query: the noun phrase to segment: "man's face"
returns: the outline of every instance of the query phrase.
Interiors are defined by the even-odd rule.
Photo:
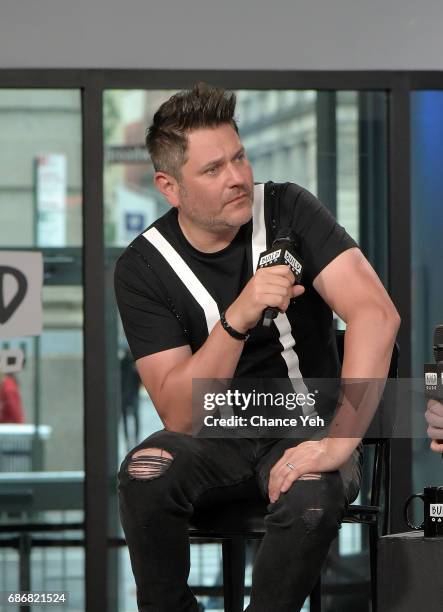
[[[253,193],[254,184],[252,170],[237,133],[231,125],[225,124],[214,128],[201,128],[188,133],[187,161],[181,168],[180,194],[178,207],[180,215],[193,224],[203,229],[215,232],[238,227],[249,221],[252,215]]]

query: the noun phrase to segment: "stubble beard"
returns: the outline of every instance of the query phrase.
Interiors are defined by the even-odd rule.
[[[191,205],[185,215],[192,221],[192,223],[209,232],[219,232],[225,230],[237,229],[249,221],[252,216],[252,205],[251,208],[251,212],[247,219],[240,222],[231,222],[223,217],[215,215],[206,217],[202,215],[201,211],[196,211],[196,207]],[[179,184],[180,197],[182,201],[188,197],[188,194],[185,187],[181,184]],[[246,196],[252,204],[250,196]]]

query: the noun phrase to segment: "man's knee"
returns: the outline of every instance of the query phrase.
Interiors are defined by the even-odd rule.
[[[145,449],[140,449],[131,455],[125,466],[129,478],[136,480],[152,480],[161,476],[168,470],[174,459],[171,453],[165,449],[154,447],[150,447]]]
[[[269,524],[277,524],[281,527],[288,527],[299,522],[307,533],[325,530],[338,530],[345,508],[345,501],[343,493],[343,484],[337,471],[329,473],[313,473],[305,474],[293,483],[291,487],[286,493],[280,494],[280,497],[268,519]]]
[[[170,468],[178,453],[180,457],[187,454],[186,440],[180,436],[174,433],[164,430],[152,434],[139,445],[131,450],[126,456],[122,462],[118,471],[118,481],[120,486],[123,486],[131,480],[152,480],[162,475]]]
[[[305,474],[303,478],[299,479],[300,485],[304,484],[304,497],[301,518],[308,533],[317,529],[330,529],[334,530],[339,528],[345,509],[345,500],[343,484],[340,476],[338,472]]]

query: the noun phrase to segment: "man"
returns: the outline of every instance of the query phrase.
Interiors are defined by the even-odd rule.
[[[200,83],[190,90],[176,94],[159,108],[147,135],[147,144],[155,169],[154,184],[173,208],[132,242],[117,263],[115,279],[116,294],[125,331],[139,374],[165,427],[139,444],[123,461],[119,474],[120,511],[136,582],[139,611],[188,612],[198,610],[196,598],[188,586],[189,562],[188,522],[194,509],[260,495],[268,500],[267,530],[254,564],[249,612],[293,612],[300,609],[315,584],[330,543],[337,534],[347,504],[356,498],[360,482],[360,436],[355,434],[358,419],[345,405],[331,423],[331,433],[318,440],[301,441],[288,438],[204,438],[192,436],[192,379],[338,377],[340,372],[332,326],[332,309],[347,323],[342,377],[385,379],[400,319],[382,284],[354,242],[315,197],[297,185],[267,183],[256,186],[234,119],[235,95]],[[286,265],[255,270],[259,253],[271,242],[274,229],[288,219],[300,242],[300,255],[305,265],[303,285],[294,285],[294,276]],[[268,329],[258,324],[266,307],[278,307],[280,314]]]

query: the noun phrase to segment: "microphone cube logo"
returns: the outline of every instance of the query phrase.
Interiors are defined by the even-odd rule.
[[[301,274],[302,268],[302,267],[300,263],[290,252],[286,251],[284,255],[284,258],[287,263],[292,267],[297,275]]]
[[[273,263],[274,262],[280,257],[281,253],[281,249],[272,252],[264,255],[260,258],[259,265],[261,267],[263,267]]]
[[[436,386],[438,381],[437,374],[436,372],[427,372],[425,375],[425,385],[428,386]]]

